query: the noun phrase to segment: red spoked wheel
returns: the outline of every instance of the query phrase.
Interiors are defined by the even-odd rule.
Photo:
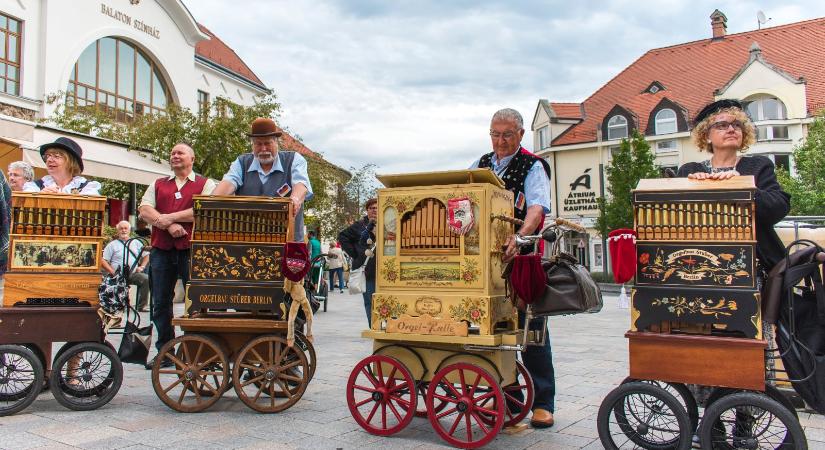
[[[502,388],[506,403],[504,427],[511,427],[521,422],[530,412],[533,404],[535,391],[532,379],[526,368],[521,361],[517,361],[516,382]],[[521,395],[517,395],[520,391]]]
[[[397,359],[383,355],[372,355],[360,361],[351,372],[347,386],[347,401],[351,414],[358,424],[368,432],[375,435],[388,436],[400,431],[409,424],[415,415],[417,402],[416,383],[408,369]]]
[[[462,448],[478,448],[490,442],[502,428],[505,420],[505,408],[504,395],[497,381],[486,371],[476,366],[466,363],[456,363],[447,366],[438,371],[431,382],[426,401],[430,422],[437,433],[451,445]],[[445,402],[447,406],[440,412],[435,412],[434,407],[438,401]]]
[[[418,381],[417,384],[417,391],[420,398],[418,400],[418,406],[415,413],[416,417],[427,417],[428,415],[426,404],[426,398],[427,392],[429,388],[429,382],[423,381]],[[435,411],[438,412],[442,411],[445,406],[446,408],[447,402],[439,401],[435,406]]]

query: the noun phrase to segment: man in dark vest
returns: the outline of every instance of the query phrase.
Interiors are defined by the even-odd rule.
[[[473,168],[488,168],[496,173],[504,182],[506,188],[514,193],[514,215],[525,222],[516,233],[522,235],[535,234],[542,227],[545,215],[550,213],[550,167],[546,161],[523,148],[520,143],[524,135],[523,118],[515,109],[503,109],[496,112],[492,117],[489,134],[492,141],[493,152],[484,155],[470,167]],[[555,383],[549,334],[545,333],[546,346],[530,346],[527,351],[522,352],[522,359],[534,382],[535,396],[531,425],[536,428],[546,428],[553,425]],[[502,257],[505,262],[512,260],[518,252],[514,236],[509,236],[506,242],[506,249]],[[530,329],[541,330],[541,320],[530,323]],[[524,325],[524,315],[520,310],[519,315],[520,327]]]
[[[285,197],[289,197],[294,206],[295,222],[294,241],[303,241],[304,237],[303,211],[302,206],[305,200],[311,199],[313,194],[307,171],[307,162],[300,153],[289,151],[279,151],[278,138],[283,134],[273,120],[268,118],[259,118],[252,121],[250,136],[253,152],[238,156],[214,191],[213,195],[231,195]]]
[[[170,166],[175,175],[160,178],[148,187],[141,201],[139,208],[140,218],[152,225],[150,260],[153,310],[152,319],[158,331],[156,345],[158,350],[169,341],[173,339],[175,334],[171,321],[173,314],[172,302],[174,295],[174,287],[179,277],[185,285],[189,276],[190,241],[193,219],[193,194],[209,195],[215,187],[215,182],[193,172],[193,165],[195,158],[194,150],[188,144],[180,143],[172,148],[170,155]],[[153,361],[147,364],[147,369],[155,365]],[[167,359],[164,364],[172,364]]]

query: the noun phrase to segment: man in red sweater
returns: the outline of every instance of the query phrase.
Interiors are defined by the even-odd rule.
[[[175,175],[160,178],[147,188],[139,207],[140,218],[152,225],[150,263],[153,304],[152,320],[157,330],[156,346],[159,351],[166,343],[174,338],[174,328],[171,323],[173,315],[172,301],[174,294],[174,287],[179,277],[185,285],[189,277],[190,240],[193,220],[193,195],[209,195],[215,187],[215,181],[193,173],[195,154],[191,146],[182,142],[173,146],[170,156],[170,166]],[[155,364],[153,360],[147,364],[147,370]]]

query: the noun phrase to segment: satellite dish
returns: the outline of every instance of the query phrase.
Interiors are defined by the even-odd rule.
[[[767,23],[767,19],[768,20],[764,12],[760,10],[760,11],[757,12],[757,16],[758,22],[761,24],[763,24]]]

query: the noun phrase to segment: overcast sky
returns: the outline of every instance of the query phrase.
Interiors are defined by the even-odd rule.
[[[275,90],[282,105],[281,124],[300,136],[305,144],[342,168],[359,167],[367,163],[377,163],[379,174],[463,168],[491,148],[487,135],[490,117],[498,108],[513,107],[523,114],[527,132],[522,144],[532,150],[530,124],[539,99],[580,102],[648,50],[711,37],[710,15],[717,7],[728,17],[728,34],[757,29],[757,10],[772,18],[763,28],[825,16],[825,0],[748,1],[666,0],[648,1],[618,0],[538,1],[428,0],[304,0],[272,1],[187,0],[186,4],[194,16],[235,50],[267,86]]]

